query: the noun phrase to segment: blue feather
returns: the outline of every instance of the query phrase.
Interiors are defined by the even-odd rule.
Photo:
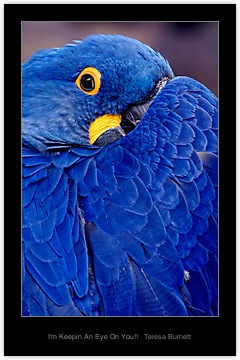
[[[172,291],[167,287],[166,287],[154,278],[147,275],[144,270],[139,268],[132,263],[131,269],[135,283],[136,309],[138,315],[153,316],[165,315],[169,316],[173,316],[177,314],[181,316],[187,315],[185,307],[183,304],[180,296]]]
[[[201,202],[204,203],[208,203],[209,201],[214,199],[216,195],[214,187],[210,178],[208,174],[206,172],[206,184],[204,188],[204,192],[202,189],[200,194],[201,198]]]
[[[164,122],[164,126],[168,128],[170,132],[172,141],[173,143],[177,143],[176,142],[181,132],[182,127],[181,126],[181,122],[179,125],[178,121],[180,121],[182,120],[180,116],[174,113],[172,113],[168,120]],[[178,117],[177,121],[176,121],[175,117]],[[173,120],[171,119],[172,117],[173,119]]]
[[[170,210],[171,222],[171,226],[175,229],[181,233],[186,233],[191,229],[192,225],[192,218],[189,212],[189,211],[185,198],[179,188],[178,195],[179,193],[179,202],[173,210]]]
[[[203,163],[203,165],[211,179],[214,185],[218,185],[218,159],[217,155],[210,153],[202,153],[204,154],[200,154],[201,159]]]
[[[140,195],[134,181],[131,178],[130,180],[118,177],[117,180],[118,185],[117,186],[117,190],[111,197],[111,201],[123,208],[131,208],[136,202]]]
[[[161,280],[161,283],[165,285],[170,289],[172,289],[172,290],[177,288],[183,284],[183,269],[180,263],[181,262],[176,262],[170,261],[164,257],[162,256],[153,256],[150,261],[143,265],[144,272],[150,276],[155,278],[157,280]]]
[[[190,255],[190,252],[195,245],[196,245],[197,237],[195,232],[194,231],[193,229],[186,234],[181,234],[180,232],[179,237],[177,247],[176,246],[179,256],[183,259]]]
[[[64,257],[66,254],[61,242],[61,241],[55,228],[52,236],[49,242],[50,245],[56,253],[57,255],[62,256]]]
[[[98,187],[98,193],[99,195],[101,190],[102,192],[102,196],[106,195],[106,193],[110,195],[111,195],[116,191],[117,187],[117,182],[115,174],[115,167],[111,164],[104,164],[99,168],[98,169],[98,181],[101,185],[102,183],[102,190],[101,188],[99,189]]]
[[[150,170],[147,166],[143,165],[141,165],[140,171],[138,175],[139,179],[141,179],[141,180],[147,189],[148,189],[148,188],[152,182],[152,176]]]
[[[69,187],[67,183],[68,182],[61,182],[58,187],[51,195],[49,200],[51,201],[50,203],[50,207],[49,212],[56,212],[56,222],[55,224],[56,226],[62,223],[63,221],[69,205]]]
[[[30,251],[36,257],[40,260],[44,262],[50,262],[55,261],[58,257],[58,255],[56,254],[48,243],[43,245],[44,244],[33,242],[31,244],[27,246],[28,251]]]
[[[84,238],[80,238],[77,244],[75,245],[74,250],[76,255],[77,267],[77,279],[75,279],[75,290],[78,296],[81,297],[87,293],[88,289],[88,283],[89,279],[88,274],[88,261],[87,246]]]
[[[64,167],[66,168],[71,166],[76,163],[79,158],[80,157],[76,156],[77,155],[71,152],[63,152],[59,154],[53,154],[52,159],[53,164],[57,167]]]
[[[32,266],[31,262],[26,262],[30,271],[39,284],[39,286],[43,288],[44,290],[48,295],[56,304],[61,306],[62,305],[70,301],[70,294],[68,288],[66,284],[62,284],[58,286],[54,285],[55,286],[52,286],[45,282],[45,281],[40,275],[38,271]]]
[[[201,108],[202,107],[197,107],[195,115],[197,119],[197,123],[198,127],[202,130],[209,130],[211,128],[212,124],[212,119],[208,112]]]
[[[82,219],[82,214],[79,214],[78,209],[76,206],[74,221],[74,223],[72,227],[72,231],[71,233],[73,244],[75,245],[79,240],[84,239],[85,239],[84,226],[84,224],[81,219]]]
[[[195,136],[194,140],[192,144],[195,150],[198,151],[205,151],[207,147],[208,143],[208,140],[206,136],[205,132],[204,132],[196,126],[195,125],[191,125],[192,128],[195,134]]]
[[[43,168],[36,173],[30,177],[24,177],[24,170],[23,170],[22,187],[23,190],[30,184],[34,183],[38,183],[41,180],[45,179],[47,177],[48,171],[47,173],[47,168]],[[23,196],[25,196],[25,193],[23,192]]]
[[[179,255],[178,251],[176,249],[176,245],[175,247],[176,240],[169,236],[170,232],[169,231],[167,232],[166,241],[159,245],[157,251],[159,257],[166,259],[169,261],[176,263],[179,263],[180,258]]]
[[[62,169],[59,169],[52,166],[48,168],[48,174],[46,180],[40,181],[39,180],[36,192],[36,199],[41,199],[41,201],[43,201],[48,198],[50,194],[54,191],[59,182],[62,177],[63,173],[62,174]]]
[[[204,219],[210,217],[213,212],[213,208],[212,203],[210,200],[208,203],[200,204],[193,212],[193,214],[195,214],[200,217]]]
[[[88,166],[87,171],[83,179],[86,186],[89,190],[89,191],[93,191],[96,187],[97,188],[99,184],[98,183],[97,172],[96,163],[93,158],[91,160]]]
[[[45,316],[47,313],[47,311],[40,306],[39,302],[34,299],[33,300],[29,305],[28,304],[29,308],[30,313],[32,313],[36,315],[34,316]]]
[[[136,176],[134,179],[134,185],[136,186],[138,194],[138,196],[134,205],[128,210],[132,213],[141,215],[145,215],[149,213],[151,211],[153,204],[151,196],[149,192],[146,188],[145,185],[140,178]]]
[[[182,122],[182,125],[181,132],[178,139],[177,144],[180,145],[185,145],[193,142],[193,141],[195,137],[194,130],[193,132],[192,127],[185,122]]]
[[[201,108],[207,112],[211,117],[213,117],[215,109],[215,106],[213,106],[209,100],[208,102],[208,98],[206,98],[202,97],[198,98],[197,102],[200,108]],[[213,104],[215,105],[215,103]]]
[[[206,269],[206,271],[208,275],[209,287],[211,292],[212,298],[211,308],[213,311],[213,313],[216,317],[218,314],[218,262],[217,255],[210,252],[209,255],[209,260]]]
[[[45,210],[44,205],[43,203],[39,201],[39,202],[35,203],[34,201],[29,207],[25,209],[25,219],[27,216],[28,222],[28,226],[31,228],[33,237],[36,241],[37,242],[41,242],[43,243],[51,239],[51,238],[53,234],[55,225],[56,217],[56,213],[52,212],[48,214]],[[39,215],[39,221],[37,221],[38,217]],[[31,220],[32,217],[32,222]]]
[[[135,212],[133,208],[133,211],[129,210],[123,210],[113,204],[108,202],[109,201],[105,201],[105,209],[106,213],[110,215],[108,219],[109,228],[112,229],[109,231],[117,234],[121,232],[121,231],[125,231],[127,225],[129,231],[139,231],[146,225],[147,221],[147,215],[143,215],[136,213]],[[97,222],[99,223],[99,221],[97,218]]]
[[[166,228],[167,236],[175,246],[178,244],[179,240],[179,235],[180,235],[178,231],[170,226],[167,226]]]
[[[75,147],[71,148],[71,151],[72,153],[77,155],[79,159],[80,158],[83,158],[92,157],[92,156],[97,154],[100,150],[99,147],[89,146],[82,146],[77,148]]]
[[[200,197],[198,188],[195,181],[189,182],[191,183],[182,182],[180,186],[184,196],[188,205],[189,210],[192,211],[198,207],[200,203]]]
[[[189,119],[195,116],[195,106],[191,103],[186,100],[184,100],[180,102],[179,106],[175,109],[176,113],[182,117],[184,119]]]
[[[71,249],[71,250],[64,259],[62,269],[63,274],[65,281],[66,282],[68,283],[74,280],[74,282],[76,282],[78,269],[79,263],[78,265],[74,249]],[[77,284],[78,286],[78,281]]]
[[[214,114],[212,118],[212,129],[218,129],[218,112],[216,108],[214,108]]]
[[[188,144],[184,145],[178,145],[177,148],[177,158],[180,159],[189,159],[191,156],[193,151],[193,147],[192,144]]]
[[[69,189],[68,206],[68,210],[74,217],[76,213],[77,197],[77,188],[76,183],[69,181],[68,186],[69,184]]]
[[[183,120],[182,116],[179,115],[175,112],[170,112],[168,118],[167,116],[165,123],[164,121],[164,125],[168,127],[172,134],[172,130],[174,130],[173,133],[176,133],[174,134],[179,135],[181,131],[181,127]],[[175,143],[175,136],[174,138],[173,137]],[[175,125],[175,126],[173,125],[174,123]],[[171,122],[171,126],[170,124]],[[163,90],[164,92],[164,89]]]
[[[216,96],[208,89],[202,84],[199,84],[199,88],[201,97],[203,98],[212,105],[213,105],[214,109],[215,110],[216,110],[218,106],[218,102]]]
[[[194,212],[192,217],[193,221],[193,226],[195,231],[198,235],[202,235],[207,231],[208,227],[208,220],[205,216],[202,217],[198,214],[197,216]]]
[[[72,240],[70,234],[71,234],[71,230],[69,218],[69,215],[66,213],[65,217],[62,223],[56,226],[56,230],[59,237],[60,238],[62,238],[63,235],[61,234],[64,234],[64,237],[62,242],[62,246],[66,253],[69,253],[71,250],[73,246]]]
[[[206,132],[205,130],[205,135],[207,138],[208,142],[206,150],[211,152],[216,153],[218,152],[218,140],[217,136],[213,131],[209,130],[207,130]]]
[[[36,185],[34,184],[29,184],[24,190],[22,193],[22,205],[23,207],[27,207],[32,201],[35,195],[36,189]]]
[[[198,95],[195,93],[191,93],[191,90],[189,91],[184,93],[184,99],[185,99],[196,108],[199,103],[199,99],[200,99]],[[195,119],[192,119],[190,120],[195,122]],[[191,85],[190,84],[190,89],[191,89]],[[189,84],[188,85],[189,87]],[[196,90],[197,92],[197,89]]]
[[[152,255],[156,253],[156,248],[153,247],[153,248],[146,245],[141,242],[132,234],[128,232],[127,232],[120,234],[117,238],[122,247],[127,253],[137,264],[141,265],[146,262],[150,259]]]
[[[92,270],[92,268],[89,264],[89,266],[91,270],[89,278],[87,279],[88,283],[88,292],[85,296],[81,297],[77,296],[77,295],[73,297],[73,300],[76,305],[83,315],[88,316],[96,316],[100,314],[105,315],[105,314],[100,297],[99,291],[95,282],[94,277]]]
[[[94,221],[94,219],[104,215],[105,211],[105,204],[103,199],[102,198],[98,198],[92,199],[90,196],[85,199],[81,201],[80,202],[81,210],[82,208],[84,218],[88,221],[86,222],[90,222]]]
[[[119,271],[119,278],[115,281],[108,285],[98,281],[98,285],[102,296],[106,314],[108,316],[128,316],[131,314],[132,306],[132,289],[133,287],[132,280],[129,269],[126,263],[123,263]],[[111,271],[111,268],[106,271]]]
[[[85,182],[81,179],[80,179],[77,185],[77,194],[82,197],[84,197],[88,196],[90,191],[88,187],[86,186]]]
[[[192,248],[188,256],[185,257],[182,261],[184,268],[184,269],[196,271],[197,272],[201,269],[207,264],[208,260],[209,253],[205,247],[201,246],[201,244],[197,241],[196,245]]]
[[[131,270],[134,282],[134,309],[136,314],[142,316],[140,315],[148,316],[148,315],[152,316],[156,315],[161,316],[166,315],[163,305],[160,302],[157,296],[148,279],[144,276],[144,272],[141,271],[139,267],[138,267],[131,261]]]
[[[47,285],[51,286],[55,286],[57,287],[64,284],[65,282],[62,269],[64,266],[64,262],[63,258],[58,258],[55,260],[51,262],[42,261],[38,258],[33,255],[30,251],[26,251],[26,262],[30,263],[38,273],[39,275]],[[57,271],[58,267],[57,264],[61,265],[60,270],[61,268],[61,271]]]
[[[169,92],[168,94],[164,94],[161,99],[162,99],[163,103],[162,104],[161,103],[162,107],[167,106],[170,110],[174,110],[175,108],[179,106],[180,102],[178,97],[177,97],[175,93],[171,93]]]
[[[174,209],[175,207],[179,202],[178,189],[176,183],[171,179],[167,179],[165,183],[163,185],[162,189],[161,204],[168,209]]]
[[[191,303],[193,307],[200,309],[203,313],[207,315],[211,315],[210,305],[211,301],[210,295],[208,287],[207,282],[201,270],[197,269],[199,271],[191,271],[190,274],[190,279],[187,284],[188,291],[191,293]]]
[[[189,171],[185,176],[181,176],[180,179],[183,182],[189,182],[193,181],[196,177],[198,177],[200,173],[202,170],[202,164],[197,153],[193,152],[190,159],[189,158],[189,163],[190,167]]]
[[[165,227],[168,226],[171,221],[170,214],[168,209],[163,207],[164,206],[159,206],[157,207],[162,220]]]
[[[149,214],[147,215],[146,220],[144,226],[140,229],[138,230],[137,226],[135,227],[134,232],[134,236],[142,243],[146,245],[151,247],[155,247],[161,244],[165,241],[166,233],[161,217],[155,206],[153,206],[153,207]],[[127,227],[128,231],[133,231],[129,226],[129,222]]]
[[[175,159],[173,163],[174,169],[174,175],[180,177],[182,177],[187,176],[190,170],[190,164],[188,160],[182,159]]]
[[[200,244],[213,253],[217,253],[218,245],[218,225],[216,221],[212,215],[209,219],[208,224],[208,231],[203,234],[203,235],[198,237],[198,240]]]
[[[68,304],[60,307],[56,307],[56,304],[52,302],[49,298],[47,298],[46,303],[47,303],[47,307],[48,315],[51,316],[56,316],[60,317],[65,316],[82,316],[81,312],[79,311],[75,305],[71,302]]]
[[[94,257],[97,257],[100,262],[104,264],[104,266],[109,267],[119,267],[122,261],[122,257],[124,257],[124,254],[115,239],[110,236],[106,233],[95,226],[91,224],[87,225],[88,235],[88,240],[91,244],[91,248],[93,249],[94,253]],[[101,240],[103,237],[105,241],[104,243],[104,247]],[[107,246],[108,251],[105,250]]]
[[[44,169],[46,168],[46,164],[44,162],[43,164],[35,165],[30,167],[26,167],[24,170],[24,177],[28,177],[37,173],[39,170]]]
[[[117,163],[115,167],[115,174],[118,176],[129,178],[129,177],[133,177],[138,174],[140,170],[140,166],[138,162],[135,157],[132,156],[130,152],[125,150],[123,154],[123,157],[121,163]]]
[[[164,156],[169,158],[172,159],[170,158],[175,158],[177,154],[177,147],[176,145],[169,142],[165,144],[165,148],[163,154]]]
[[[205,189],[208,179],[205,171],[202,171],[199,175],[199,176],[194,179],[196,180],[194,180],[198,188],[198,190],[202,192]]]
[[[38,168],[39,165],[41,165],[45,164],[45,168],[46,167],[51,164],[50,163],[49,159],[47,156],[43,156],[36,152],[34,152],[28,149],[23,148],[22,151],[22,165],[25,167],[31,167]],[[25,176],[25,172],[24,170],[24,174]]]

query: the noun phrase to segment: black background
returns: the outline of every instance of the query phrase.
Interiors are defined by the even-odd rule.
[[[4,114],[5,120],[4,125],[5,146],[4,159],[5,201],[4,205],[5,269],[4,289],[5,303],[5,355],[216,355],[235,355],[236,349],[236,234],[235,200],[236,178],[235,166],[236,143],[235,139],[236,127],[236,10],[235,4],[168,5],[146,4],[84,5],[26,5],[4,4],[5,23],[4,38],[4,75]],[[219,264],[220,280],[220,310],[219,317],[196,317],[192,318],[158,317],[99,317],[61,318],[41,317],[25,318],[21,317],[21,21],[44,21],[50,21],[219,21],[219,93],[220,109],[219,113],[220,177],[219,206],[220,218],[219,236],[220,240]],[[48,334],[94,334],[108,334],[131,334],[138,334],[138,340],[106,340],[101,342],[95,339],[74,341],[68,340],[48,340]],[[143,334],[191,334],[191,340],[145,340]]]

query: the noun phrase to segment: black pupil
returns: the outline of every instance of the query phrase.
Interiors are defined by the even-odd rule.
[[[81,79],[81,82],[80,82],[82,89],[86,91],[90,91],[94,90],[95,86],[94,80],[92,76],[89,74],[84,74]]]

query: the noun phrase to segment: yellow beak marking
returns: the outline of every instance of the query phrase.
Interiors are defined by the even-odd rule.
[[[101,135],[106,131],[111,128],[116,128],[114,127],[120,126],[121,120],[121,116],[120,114],[114,115],[108,114],[106,114],[102,116],[97,118],[92,122],[90,124],[89,130],[90,144],[94,144],[94,143],[99,137]]]

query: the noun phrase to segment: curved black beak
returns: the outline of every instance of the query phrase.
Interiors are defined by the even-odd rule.
[[[138,104],[136,104],[132,106],[122,113],[122,115],[121,126],[125,133],[126,134],[127,134],[135,128],[142,118],[148,109],[151,103],[155,97],[162,88],[166,85],[170,78],[164,77],[157,84],[154,88],[149,98],[145,101]]]
[[[123,112],[121,114],[121,121],[120,126],[115,127],[109,129],[102,134],[94,143],[94,145],[99,146],[103,146],[113,142],[126,135],[134,129],[141,120],[144,115],[148,109],[151,103],[155,97],[158,93],[167,83],[170,79],[164,76],[157,84],[148,98],[144,101],[140,103],[135,104],[131,106]]]

